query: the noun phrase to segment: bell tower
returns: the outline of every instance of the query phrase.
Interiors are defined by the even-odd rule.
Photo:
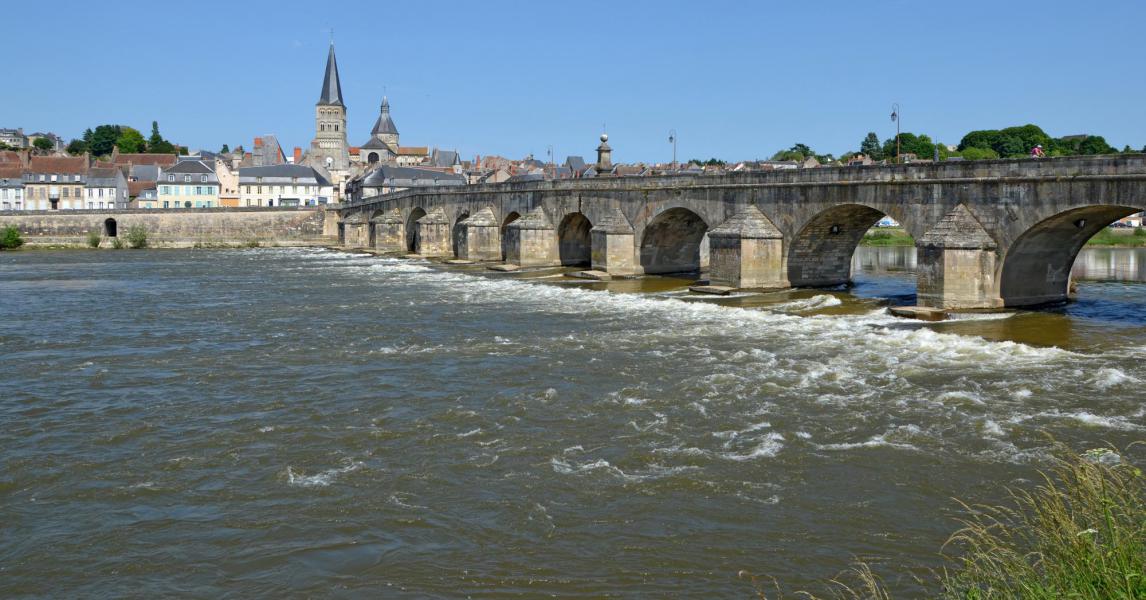
[[[316,133],[308,153],[308,162],[313,166],[322,166],[334,175],[336,171],[346,171],[350,168],[349,149],[346,132],[347,116],[347,108],[343,100],[333,40],[330,45],[322,89],[315,110]]]

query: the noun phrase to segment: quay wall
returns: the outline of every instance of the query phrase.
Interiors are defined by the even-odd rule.
[[[128,229],[140,225],[147,231],[148,247],[219,247],[257,245],[266,246],[319,246],[329,244],[337,240],[326,233],[331,229],[325,223],[334,213],[318,207],[312,208],[129,209],[122,210],[0,211],[0,228],[13,225],[19,228],[27,246],[87,247],[90,232],[101,234],[101,246],[111,246],[113,236],[126,240]]]

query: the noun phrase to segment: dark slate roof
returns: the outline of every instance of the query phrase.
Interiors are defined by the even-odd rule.
[[[163,173],[178,174],[214,174],[214,170],[205,163],[196,159],[191,160],[183,160],[170,167],[164,169]]]
[[[458,174],[418,168],[383,165],[374,170],[364,178],[362,185],[366,187],[390,186],[395,187],[413,187],[451,185],[464,185],[468,182],[465,177]]]
[[[240,169],[239,173],[241,180],[253,177],[274,178],[314,178],[320,186],[332,185],[317,169],[304,165],[282,164],[268,166],[246,167]]]
[[[390,108],[388,100],[384,95],[380,110],[380,115],[372,130],[372,135],[387,134],[398,135],[398,131],[390,115]]]
[[[585,159],[581,156],[567,156],[565,163],[565,167],[566,166],[575,171],[580,171],[584,169],[586,165]]]
[[[344,106],[337,66],[333,41],[330,46],[322,90],[318,105],[327,105]]]
[[[130,175],[139,181],[147,181],[154,182],[158,180],[160,167],[156,165],[132,165]]]
[[[457,152],[453,151],[439,150],[435,150],[431,159],[431,165],[438,167],[452,167],[460,163]]]

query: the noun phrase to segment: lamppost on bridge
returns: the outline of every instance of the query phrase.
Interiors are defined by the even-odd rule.
[[[677,135],[675,129],[671,129],[669,133],[669,137],[668,141],[672,144],[673,148],[673,153],[672,168],[674,172],[678,170],[677,167]]]
[[[896,123],[897,128],[896,139],[896,163],[901,164],[900,143],[900,108],[897,102],[892,104],[892,112],[890,116],[891,120]]]

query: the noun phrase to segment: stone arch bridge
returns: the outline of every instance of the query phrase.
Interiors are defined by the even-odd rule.
[[[955,309],[1025,306],[1066,301],[1073,261],[1087,239],[1115,220],[1146,209],[1146,155],[935,163],[740,173],[711,176],[624,177],[476,185],[446,190],[412,190],[365,199],[338,207],[340,243],[350,246],[534,266],[582,264],[615,275],[707,271],[711,283],[739,288],[833,286],[850,282],[851,255],[866,231],[885,215],[898,220],[915,239],[918,250],[918,304]]]

